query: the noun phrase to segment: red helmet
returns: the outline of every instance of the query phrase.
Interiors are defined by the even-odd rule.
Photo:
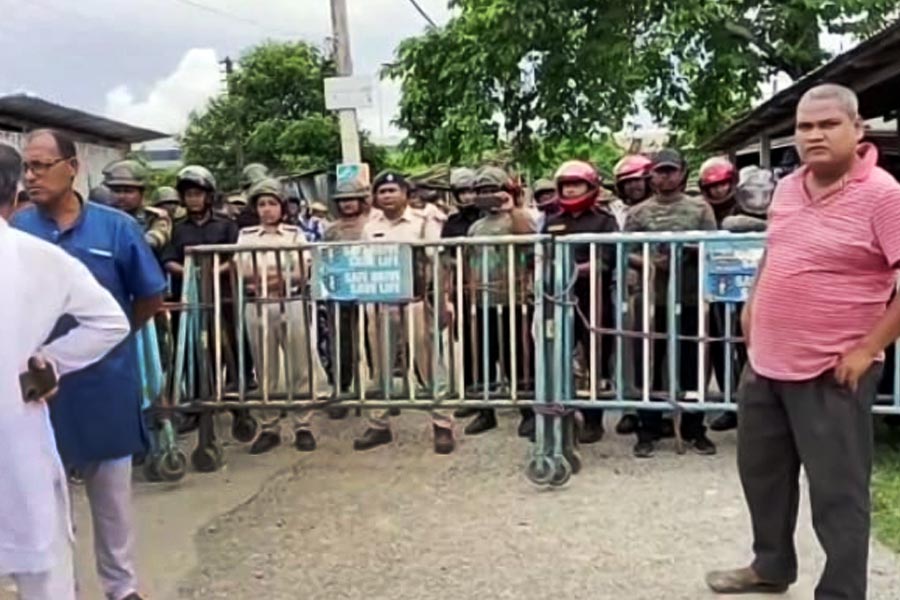
[[[714,157],[707,160],[701,165],[699,177],[699,187],[707,202],[714,204],[721,204],[730,200],[733,195],[737,180],[738,173],[734,165],[727,159],[723,157]],[[731,184],[731,193],[724,198],[718,199],[711,197],[707,192],[708,188],[723,183],[727,183]]]
[[[702,188],[724,183],[736,183],[737,175],[737,171],[734,165],[727,159],[723,157],[713,157],[701,164],[699,186]]]
[[[594,205],[599,194],[601,179],[595,168],[588,163],[581,161],[566,161],[557,171],[555,177],[558,204],[562,210],[569,212],[581,212]],[[585,194],[574,198],[565,198],[562,193],[562,185],[568,182],[582,182],[587,184],[589,189]]]
[[[614,169],[615,180],[617,184],[626,180],[649,177],[652,160],[645,156],[638,154],[633,155],[627,155],[618,162]]]

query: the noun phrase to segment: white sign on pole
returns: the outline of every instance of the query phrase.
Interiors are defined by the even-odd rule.
[[[324,80],[324,89],[326,108],[330,110],[342,110],[368,108],[373,107],[374,87],[373,78],[365,76],[329,77]]]

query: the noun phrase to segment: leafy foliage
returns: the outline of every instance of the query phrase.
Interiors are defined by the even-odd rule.
[[[337,115],[325,109],[323,79],[335,75],[334,63],[313,46],[303,42],[281,43],[268,42],[250,50],[227,80],[228,93],[215,98],[204,112],[193,114],[182,140],[186,162],[207,166],[215,173],[223,189],[236,188],[242,166],[259,161],[277,172],[291,173],[320,168],[329,168],[340,161],[340,135]],[[385,157],[384,151],[371,145],[363,135],[363,157],[376,170]]]
[[[642,106],[681,133],[681,144],[705,139],[750,106],[773,75],[784,72],[795,79],[830,58],[819,42],[819,31],[865,36],[880,28],[897,9],[896,0],[584,0],[450,0],[457,12],[447,25],[403,41],[383,76],[401,80],[402,96],[397,124],[409,133],[404,149],[424,161],[473,162],[497,147],[509,146],[518,161],[536,168],[560,148],[596,144],[608,130],[617,130]]]

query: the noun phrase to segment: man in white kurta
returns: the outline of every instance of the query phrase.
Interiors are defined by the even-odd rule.
[[[4,219],[0,218],[0,386],[0,513],[0,576],[12,576],[23,600],[75,600],[72,554],[72,540],[66,477],[56,448],[47,403],[53,401],[24,402],[19,378],[33,356],[52,366],[58,378],[87,366],[98,360],[128,336],[130,326],[118,304],[79,261],[52,245],[9,227]],[[45,342],[62,314],[71,316],[78,324],[68,333],[45,346]]]

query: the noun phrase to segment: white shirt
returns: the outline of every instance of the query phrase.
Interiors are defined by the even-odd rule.
[[[48,570],[53,566],[53,542],[60,530],[60,519],[69,520],[68,511],[60,511],[60,497],[67,503],[66,480],[56,447],[47,404],[26,402],[22,398],[19,378],[31,357],[39,353],[53,364],[59,377],[96,362],[128,336],[131,327],[114,299],[93,277],[85,266],[59,248],[12,228],[0,217],[0,384],[0,506],[0,575],[15,573],[36,573]],[[44,344],[60,317],[69,314],[78,322],[78,326],[48,345]]]

